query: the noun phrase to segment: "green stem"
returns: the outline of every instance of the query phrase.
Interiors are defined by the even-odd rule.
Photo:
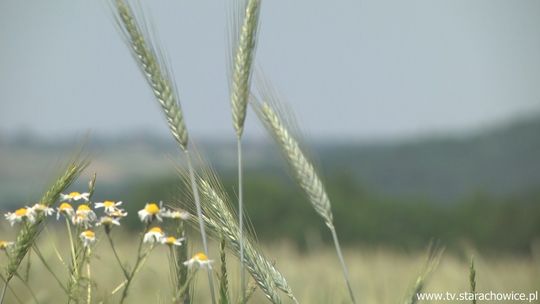
[[[128,278],[129,274],[128,272],[123,265],[115,247],[111,235],[110,237],[110,232],[106,231],[107,238],[108,240],[115,257],[126,279]]]
[[[334,226],[331,226],[330,228],[334,242],[335,247],[342,269],[343,273],[348,289],[351,299],[352,303],[356,304],[356,302],[353,291],[351,286],[347,267],[344,260],[336,231]]]
[[[243,216],[243,187],[242,152],[241,137],[237,137],[237,151],[238,173],[238,205],[239,231],[240,260],[240,292],[241,298],[243,303],[245,296],[245,281],[244,258],[244,227]]]
[[[6,292],[10,279],[6,279],[6,280],[2,289],[0,297],[0,304],[2,304],[5,296]]]
[[[141,255],[143,245],[144,235],[150,225],[148,223],[145,228],[142,234],[141,235],[139,242],[137,254],[137,258],[136,262],[132,271],[126,279],[126,283],[123,291],[121,299],[119,303],[121,304],[124,303],[124,302],[127,297],[129,288],[132,282],[134,277],[137,273],[139,269],[144,263],[144,262],[154,247],[154,245],[151,246],[149,250],[145,253]]]
[[[63,289],[66,294],[68,294],[68,290],[67,289],[63,284],[62,282],[58,277],[53,271],[44,258],[37,246],[38,245],[34,245],[34,251],[42,263],[43,263],[45,267],[54,278],[62,289]]]
[[[22,304],[23,303],[21,299],[17,296],[17,294],[13,289],[11,286],[7,285],[7,281],[4,277],[4,276],[0,274],[0,277],[2,281],[6,284],[7,288],[8,289],[12,292],[13,296],[17,302],[18,303]],[[6,292],[6,288],[5,285],[1,295],[0,302],[1,303],[3,302],[4,296]]]
[[[67,230],[69,238],[71,254],[72,264],[72,266],[74,270],[76,275],[77,275],[77,270],[78,270],[76,258],[75,247],[73,239],[73,237],[70,224],[69,221],[69,219],[67,217],[65,218]]]
[[[91,300],[92,296],[91,295],[92,291],[91,276],[91,272],[90,259],[89,257],[86,266],[87,264],[87,277],[88,281],[87,290],[87,304],[91,304]],[[89,254],[90,256],[90,253]]]
[[[17,273],[15,276],[20,279],[23,284],[26,288],[30,294],[35,303],[39,303],[35,294],[32,289],[28,283],[29,282],[22,277],[22,276]]]
[[[192,190],[196,206],[199,225],[205,255],[209,256],[208,246],[207,241],[204,222],[203,219],[198,188],[196,183],[194,171],[191,158],[188,150],[185,150]],[[210,268],[208,268],[207,271],[210,290],[212,304],[216,304],[213,278],[212,277],[212,272]]]
[[[188,259],[188,239],[185,233],[184,226],[184,222],[180,219],[177,226],[177,236],[184,238],[183,245],[178,247],[177,248],[177,253],[175,257],[177,269],[177,286],[175,286],[175,292],[179,290],[184,286],[188,279],[188,268],[182,264],[182,263]],[[177,299],[178,303],[190,304],[190,300],[189,289],[186,289],[184,293],[181,295],[183,299]]]

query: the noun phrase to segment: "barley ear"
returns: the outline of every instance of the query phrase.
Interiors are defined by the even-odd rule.
[[[171,73],[168,69],[162,54],[159,50],[157,44],[152,42],[151,36],[148,31],[144,31],[146,24],[139,22],[129,4],[123,0],[112,0],[115,1],[117,11],[116,18],[133,56],[151,88],[165,115],[170,131],[182,150],[187,150],[188,146],[188,134],[179,101],[177,90],[172,81]]]
[[[235,44],[231,47],[235,48],[231,59],[231,71],[230,79],[231,101],[233,124],[235,130],[238,138],[242,137],[250,89],[250,83],[252,72],[252,65],[255,53],[257,33],[258,31],[261,0],[247,0],[244,7],[238,9],[244,9],[243,19],[241,27],[233,25],[230,44]],[[237,19],[243,14],[237,12],[233,12],[233,19]],[[241,23],[237,20],[233,20],[233,22]]]

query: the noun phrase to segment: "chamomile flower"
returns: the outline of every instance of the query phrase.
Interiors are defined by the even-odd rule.
[[[128,214],[125,210],[121,209],[118,208],[112,212],[107,213],[108,216],[114,218],[118,219],[121,218],[126,217]]]
[[[162,217],[173,219],[175,219],[188,220],[190,216],[190,213],[184,210],[173,210],[167,209],[162,213]]]
[[[0,250],[6,250],[10,247],[14,245],[14,242],[1,240],[0,243]]]
[[[74,216],[75,215],[75,211],[72,206],[72,205],[66,202],[64,202],[60,204],[60,205],[57,209],[57,218],[58,220],[61,214],[65,216],[66,218],[70,218]]]
[[[35,212],[37,214],[43,213],[45,216],[49,216],[53,214],[54,213],[54,209],[49,207],[45,205],[40,203],[36,203],[31,207]]]
[[[168,236],[170,237],[165,237],[161,239],[161,243],[172,247],[173,246],[181,246],[183,241],[184,241],[184,238],[178,238],[178,239],[172,236]]]
[[[156,242],[161,242],[161,241],[165,236],[164,232],[163,231],[160,227],[152,227],[144,236],[143,241],[146,243],[150,243],[152,244]]]
[[[86,230],[80,234],[80,237],[85,247],[88,247],[93,244],[96,240],[95,233],[91,230]]]
[[[90,198],[90,193],[86,192],[82,193],[78,192],[71,192],[67,194],[60,194],[60,199],[64,201],[78,201],[83,200],[87,202]]]
[[[120,226],[120,222],[119,222],[118,218],[116,218],[108,216],[102,216],[99,221],[96,225],[96,226],[100,226],[109,227],[109,228],[113,225]]]
[[[161,216],[163,212],[161,209],[161,204],[159,205],[155,203],[146,203],[145,208],[139,211],[138,212],[139,217],[142,222],[148,223],[152,221],[155,218],[160,221],[162,221],[162,220]]]
[[[81,204],[83,205],[79,205],[72,219],[73,224],[77,225],[81,225],[87,228],[97,219],[97,217],[93,210],[87,205],[85,204]]]
[[[5,214],[5,218],[9,221],[11,226],[12,226],[16,223],[26,220],[32,223],[35,221],[35,213],[33,209],[25,207],[26,208],[20,208],[13,212],[9,212]]]
[[[190,268],[195,266],[212,268],[211,267],[212,262],[213,264],[213,260],[209,260],[207,256],[204,253],[200,252],[196,254],[192,257],[192,258],[182,264],[189,267]]]
[[[96,215],[93,210],[89,206],[85,204],[80,204],[82,205],[79,205],[76,211],[76,215],[86,215],[95,220],[96,219]]]
[[[75,214],[71,219],[73,224],[76,225],[81,226],[87,229],[88,228],[92,226],[92,224],[95,220],[95,218],[91,218],[88,214]]]
[[[100,202],[96,202],[95,204],[95,208],[104,208],[105,213],[112,213],[118,210],[118,208],[116,208],[122,204],[121,200],[120,202],[119,200],[118,202],[106,200],[107,201]]]

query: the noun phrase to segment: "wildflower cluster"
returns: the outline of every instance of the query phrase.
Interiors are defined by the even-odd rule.
[[[164,217],[165,218],[176,220],[185,220],[189,219],[190,215],[189,213],[185,211],[175,210],[164,208],[162,203],[158,203],[151,202],[146,204],[144,208],[138,211],[138,215],[141,221],[142,222],[149,226],[154,222],[162,222]],[[181,246],[184,240],[184,237],[177,238],[173,236],[167,236],[160,226],[153,226],[146,231],[143,238],[144,243],[156,244],[157,243],[167,245],[171,247],[176,246]]]
[[[180,279],[182,275],[181,266],[185,269],[204,267],[211,269],[212,261],[203,253],[197,253],[191,258],[187,258],[187,247],[183,227],[183,221],[190,219],[191,214],[186,211],[173,209],[164,207],[162,202],[158,203],[152,202],[146,203],[143,209],[138,211],[138,217],[144,225],[141,235],[140,242],[150,245],[139,247],[137,254],[136,266],[129,271],[125,268],[123,259],[118,255],[111,233],[113,227],[121,225],[121,220],[127,216],[128,212],[122,208],[124,202],[120,201],[105,200],[100,202],[92,202],[93,185],[88,193],[73,192],[66,194],[61,194],[55,208],[41,203],[37,203],[31,206],[27,206],[5,214],[6,219],[12,227],[17,224],[22,226],[31,224],[51,216],[55,216],[57,220],[65,220],[70,247],[71,261],[67,267],[70,274],[68,283],[58,282],[71,300],[80,299],[81,290],[90,290],[86,282],[90,281],[90,272],[86,275],[82,275],[82,268],[85,264],[89,268],[94,244],[98,241],[97,227],[102,227],[125,277],[126,281],[120,284],[121,289],[123,285],[122,302],[127,296],[130,284],[156,245],[163,245],[169,248],[169,257],[172,264],[171,272],[179,277],[175,286],[175,299],[181,294],[189,282],[187,278]],[[176,236],[166,233],[161,226],[166,219],[174,222]],[[9,257],[11,248],[15,247],[12,241],[0,241],[0,250],[6,251]],[[36,244],[36,252],[40,257],[41,261],[46,264]],[[185,253],[177,256],[178,249]]]

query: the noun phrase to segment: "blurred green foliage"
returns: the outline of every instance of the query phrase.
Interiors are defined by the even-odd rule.
[[[326,183],[333,205],[335,223],[342,242],[346,245],[379,245],[409,249],[414,249],[423,247],[432,240],[438,240],[451,249],[471,245],[481,250],[494,250],[528,252],[531,248],[531,243],[540,237],[540,191],[517,196],[501,197],[493,197],[479,193],[473,194],[462,200],[443,204],[426,199],[410,197],[392,197],[382,196],[357,186],[353,178],[345,174],[327,178]],[[246,173],[245,195],[247,214],[260,240],[276,240],[287,239],[293,241],[301,249],[330,242],[330,237],[322,222],[313,210],[291,177],[275,173],[250,171]],[[129,227],[140,227],[135,214],[147,201],[187,202],[181,194],[179,178],[173,176],[157,179],[128,183],[124,189],[114,189],[115,197],[120,197],[126,202],[125,206],[131,213]],[[235,179],[234,174],[226,174],[223,180],[226,189],[234,199]]]

